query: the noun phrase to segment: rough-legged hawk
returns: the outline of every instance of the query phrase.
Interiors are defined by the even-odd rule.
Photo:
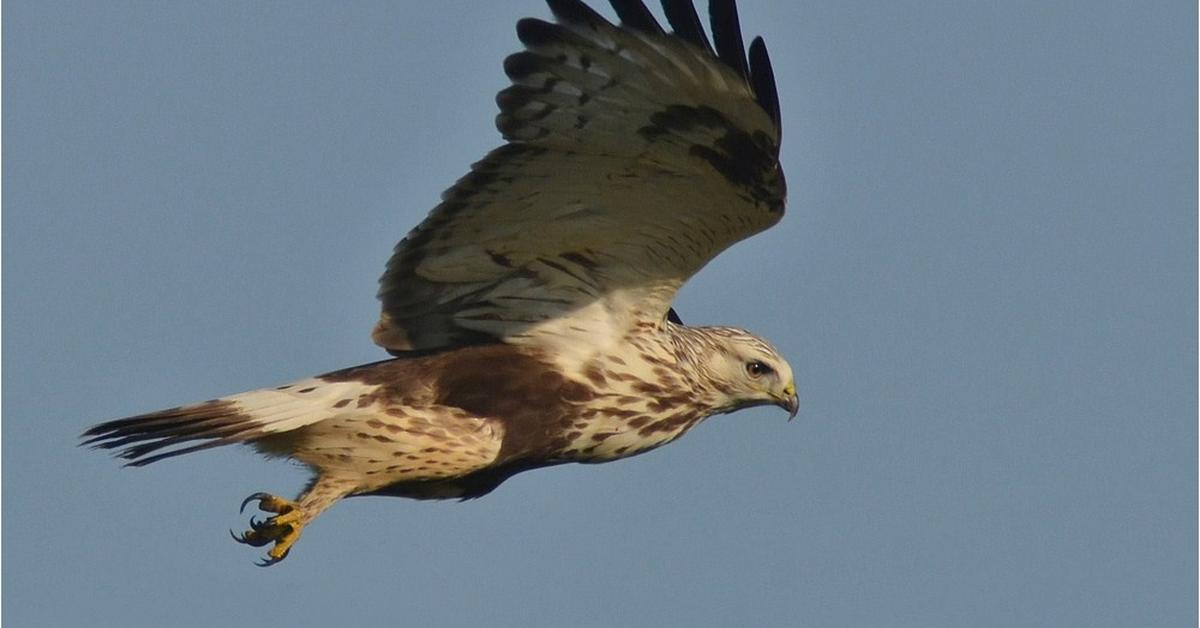
[[[381,280],[382,312],[372,338],[395,357],[271,388],[103,423],[85,432],[85,443],[114,450],[135,466],[210,447],[243,442],[266,454],[301,461],[316,475],[296,501],[258,492],[245,501],[273,514],[235,539],[256,546],[272,545],[264,565],[284,559],[307,523],[336,501],[352,495],[391,495],[423,499],[478,498],[520,471],[571,462],[598,463],[635,455],[675,440],[707,416],[770,403],[796,414],[797,400],[791,368],[768,342],[737,328],[684,326],[670,307],[678,288],[723,249],[775,224],[784,214],[785,182],[778,160],[781,133],[778,98],[766,47],[757,37],[745,52],[733,0],[711,2],[711,44],[690,1],[663,1],[668,33],[639,0],[611,0],[620,23],[613,24],[578,0],[548,0],[556,21],[521,19],[516,31],[525,48],[503,62],[512,85],[499,93],[497,125],[505,140],[444,194],[442,202],[398,244]]]

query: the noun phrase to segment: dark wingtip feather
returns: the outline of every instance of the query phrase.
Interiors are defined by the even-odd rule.
[[[594,28],[598,26],[611,25],[605,18],[585,4],[580,0],[546,0],[551,11],[559,21],[567,23],[584,24]]]
[[[623,25],[646,34],[656,36],[665,34],[661,26],[646,6],[641,0],[609,0]]]
[[[556,41],[560,39],[563,27],[558,25],[535,18],[523,18],[517,21],[516,30],[518,39],[527,46],[534,47]]]
[[[507,76],[514,81],[522,79],[536,72],[544,70],[546,62],[544,59],[532,53],[525,51],[521,51],[510,55],[503,60],[503,68]]]
[[[662,0],[663,9],[674,35],[715,56],[723,63],[748,81],[760,106],[768,113],[776,128],[782,130],[778,94],[769,57],[762,37],[755,37],[750,46],[748,60],[735,0],[710,0],[709,12],[712,34],[711,44],[691,0]],[[665,35],[662,27],[641,0],[609,0],[624,27],[652,35]],[[580,0],[546,0],[559,23],[581,24],[593,27],[612,24]],[[520,40],[528,46],[542,45],[567,38],[569,32],[563,26],[526,17],[518,22],[517,29]],[[505,72],[514,80],[540,68],[540,64],[535,57],[518,53],[505,60]]]
[[[667,19],[676,35],[704,50],[713,53],[713,49],[704,31],[700,20],[691,0],[663,0],[662,5]]]
[[[758,102],[770,116],[777,129],[781,131],[781,120],[779,99],[770,59],[762,37],[755,37],[750,46],[749,53],[750,80]]]
[[[710,21],[714,45],[720,60],[730,67],[745,79],[749,80],[749,70],[747,65],[746,54],[735,0],[711,0],[709,5]]]

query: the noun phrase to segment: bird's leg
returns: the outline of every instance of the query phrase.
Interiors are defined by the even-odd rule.
[[[262,492],[252,494],[242,502],[241,511],[252,502],[257,501],[259,510],[276,514],[263,520],[250,517],[250,529],[240,535],[230,532],[238,542],[258,547],[273,543],[265,558],[257,564],[261,566],[269,566],[281,561],[286,557],[308,523],[324,510],[350,492],[353,484],[326,477],[317,477],[295,502]]]

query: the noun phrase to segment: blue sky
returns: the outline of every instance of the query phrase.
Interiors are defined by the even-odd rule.
[[[793,424],[780,410],[758,409],[712,419],[669,447],[621,463],[557,468],[518,476],[484,499],[462,505],[361,497],[338,505],[310,527],[287,563],[264,571],[225,531],[244,526],[236,504],[252,491],[295,492],[305,472],[240,449],[217,450],[133,471],[75,444],[78,432],[95,422],[268,385],[381,358],[367,336],[377,312],[373,289],[393,244],[434,205],[440,193],[500,139],[492,125],[503,57],[517,49],[514,21],[550,12],[532,1],[488,3],[6,2],[4,32],[3,431],[3,614],[14,625],[210,625],[279,624],[838,626],[1188,625],[1196,613],[1196,8],[1194,3],[742,2],[743,30],[767,37],[781,91],[790,208],[782,224],[721,256],[682,291],[677,306],[687,323],[740,325],[773,340],[796,369],[803,409]]]

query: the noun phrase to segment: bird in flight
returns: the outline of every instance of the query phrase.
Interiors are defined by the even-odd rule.
[[[524,50],[507,57],[503,67],[513,84],[497,94],[497,126],[505,140],[443,194],[442,202],[396,246],[380,282],[381,315],[371,337],[394,357],[278,386],[102,423],[84,432],[84,444],[114,450],[133,467],[227,443],[249,444],[263,454],[300,461],[314,476],[295,500],[257,492],[242,502],[271,514],[234,539],[267,550],[264,566],[284,560],[307,524],[342,497],[384,495],[423,499],[476,499],[522,471],[568,463],[602,463],[642,453],[671,442],[709,416],[761,405],[779,405],[795,417],[798,403],[791,367],[770,343],[740,328],[684,326],[670,305],[681,285],[722,250],[777,223],[784,215],[785,181],[778,159],[781,134],[778,96],[767,51],[761,37],[744,47],[734,0],[711,1],[711,43],[690,0],[663,0],[668,33],[640,0],[611,0],[618,21],[614,24],[578,0],[547,0],[554,22],[525,18],[516,25]]]

